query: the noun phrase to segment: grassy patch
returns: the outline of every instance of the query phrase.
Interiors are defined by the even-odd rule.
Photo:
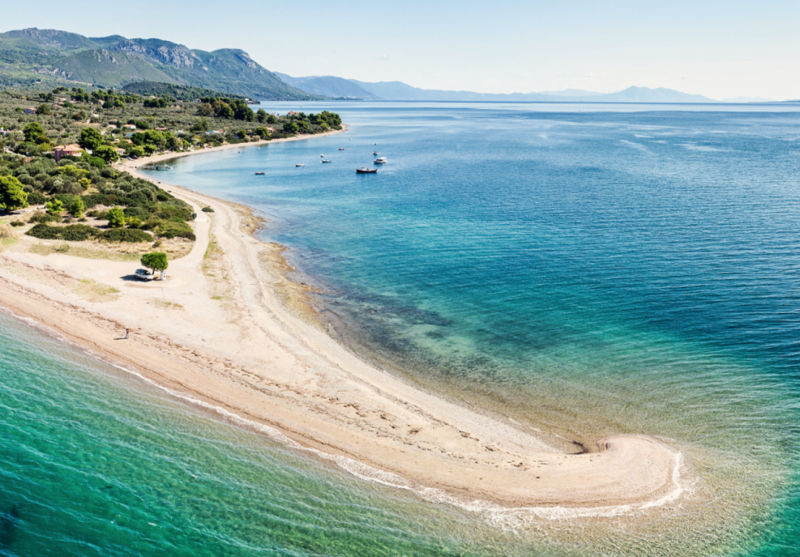
[[[14,244],[18,239],[17,235],[9,224],[4,222],[5,223],[0,223],[0,246],[4,249]]]
[[[223,252],[219,245],[216,241],[212,233],[210,233],[207,248],[203,257],[202,269],[204,274],[210,278],[214,278],[216,275],[217,267],[221,266],[221,257]]]
[[[165,309],[171,309],[176,310],[183,309],[183,306],[181,304],[167,300],[159,299],[155,299],[153,302],[157,307]]]
[[[33,253],[46,256],[55,253],[67,253],[72,256],[90,259],[102,259],[114,261],[138,261],[140,254],[123,251],[90,243],[76,243],[70,244],[62,243],[58,244],[52,243],[37,243],[30,246],[29,251]]]
[[[225,295],[227,289],[226,284],[229,280],[229,275],[223,259],[223,251],[216,240],[212,232],[210,232],[208,245],[203,258],[202,269],[203,274],[209,279],[210,285],[210,299],[219,301],[230,300],[230,297]]]
[[[77,294],[86,299],[97,302],[108,301],[113,301],[119,297],[119,291],[117,288],[97,282],[91,279],[81,279],[74,285],[73,289]]]

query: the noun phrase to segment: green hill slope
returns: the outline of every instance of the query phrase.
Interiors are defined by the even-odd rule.
[[[132,82],[153,81],[206,88],[256,99],[310,99],[316,97],[283,82],[274,74],[257,63],[244,51],[235,49],[223,49],[211,52],[190,49],[186,46],[159,39],[130,39],[116,35],[94,38],[57,30],[41,30],[33,28],[0,33],[0,83],[29,85],[36,82],[75,82],[105,87],[120,87]]]

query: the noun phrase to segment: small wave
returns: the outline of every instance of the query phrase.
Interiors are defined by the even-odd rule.
[[[701,145],[694,143],[679,143],[680,146],[686,149],[691,151],[706,152],[732,152],[732,149],[723,148],[707,145]]]
[[[644,145],[640,143],[624,139],[619,142],[626,146],[637,150],[644,153],[651,154],[653,153]]]

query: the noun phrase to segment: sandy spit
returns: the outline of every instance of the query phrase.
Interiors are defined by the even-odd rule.
[[[0,304],[12,313],[31,320],[108,361],[133,370],[160,385],[258,429],[268,429],[293,446],[333,462],[355,475],[477,511],[513,514],[516,522],[525,511],[535,518],[563,518],[623,513],[675,501],[688,481],[679,451],[662,440],[644,435],[621,435],[599,440],[584,454],[569,454],[549,442],[536,431],[439,397],[365,362],[330,338],[323,329],[301,315],[303,290],[287,281],[280,247],[255,239],[253,214],[238,205],[175,186],[158,183],[194,207],[198,215],[194,225],[197,239],[188,255],[170,262],[167,281],[143,282],[129,280],[138,266],[133,262],[82,259],[65,253],[38,254],[27,251],[34,240],[25,237],[0,254]],[[118,168],[137,174],[138,166],[176,157],[174,153],[121,163]],[[119,290],[112,296],[89,296],[72,285],[88,283]],[[222,146],[224,150],[265,143]],[[122,340],[126,327],[131,337]]]

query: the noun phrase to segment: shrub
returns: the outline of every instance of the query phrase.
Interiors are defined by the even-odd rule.
[[[73,217],[82,218],[85,207],[83,200],[79,197],[74,197],[67,205],[67,210]]]
[[[47,199],[44,195],[37,191],[33,191],[28,193],[28,198],[27,200],[30,205],[40,205],[45,203]]]
[[[114,207],[109,209],[107,213],[107,217],[109,225],[114,228],[119,228],[124,226],[126,221],[125,215],[123,209],[119,207]]]
[[[84,241],[97,235],[99,231],[91,226],[80,224],[75,224],[60,228],[61,231],[60,238],[67,241]]]
[[[136,206],[130,206],[125,208],[124,212],[127,219],[129,220],[133,218],[143,219],[147,217],[149,213],[146,209]]]
[[[13,227],[17,227],[24,226],[25,223],[22,221],[17,220],[10,222],[10,224]]]
[[[55,227],[42,223],[38,223],[25,234],[41,239],[60,239],[68,241],[83,241],[96,236],[99,231],[91,226],[80,224],[75,224],[63,227]]]
[[[59,219],[59,215],[53,215],[43,212],[38,212],[32,216],[29,220],[31,222],[38,223],[42,223],[53,222]]]
[[[207,207],[203,207],[202,210],[203,212],[212,213],[214,212],[214,209],[212,207],[206,206]]]
[[[183,237],[191,240],[195,240],[195,235],[192,229],[186,222],[171,220],[169,221],[163,221],[156,226],[155,231],[158,236],[169,239],[177,237]]]
[[[58,239],[60,233],[57,227],[52,227],[47,225],[43,223],[39,223],[26,232],[26,234],[37,238],[44,239]]]
[[[110,242],[147,242],[152,241],[153,237],[148,233],[144,231],[136,229],[115,228],[103,232],[101,239]]]
[[[59,199],[52,199],[45,204],[46,209],[48,214],[52,216],[59,216],[64,208],[63,202]]]

